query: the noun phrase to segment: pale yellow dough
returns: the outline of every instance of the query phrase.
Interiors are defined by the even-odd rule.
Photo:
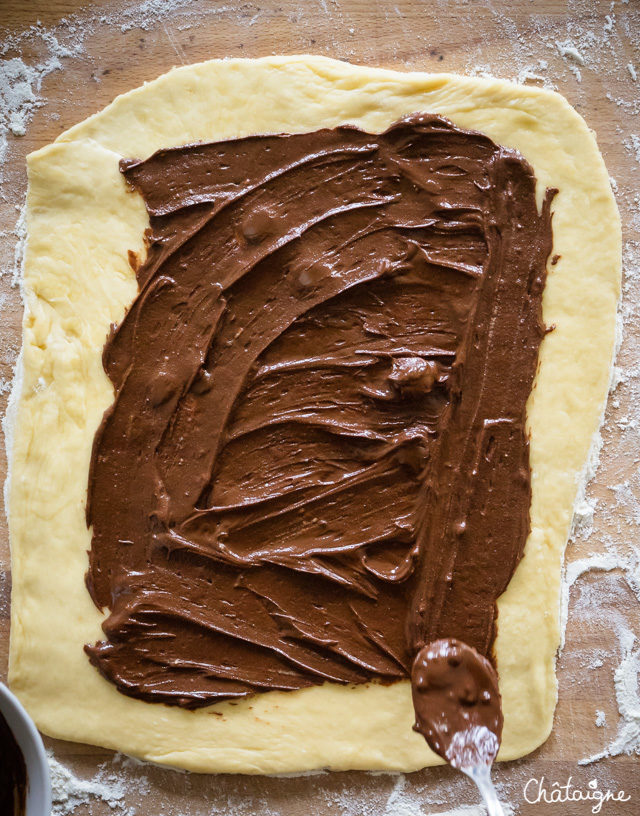
[[[126,251],[144,253],[143,234],[148,222],[141,197],[127,190],[117,168],[120,156],[144,158],[159,148],[257,133],[309,131],[346,122],[379,132],[406,112],[426,111],[445,115],[458,125],[482,131],[498,143],[518,149],[536,169],[539,197],[548,185],[560,189],[553,206],[554,251],[561,259],[550,268],[543,304],[545,322],[556,327],[542,342],[540,371],[528,405],[533,489],[531,528],[524,558],[500,603],[497,657],[505,716],[502,760],[517,758],[537,748],[550,733],[557,694],[554,664],[559,638],[559,601],[562,558],[580,475],[605,404],[613,349],[620,280],[620,227],[609,179],[592,133],[577,113],[556,93],[495,80],[399,72],[350,65],[320,57],[297,56],[209,62],[177,69],[125,95],[29,157],[28,240],[24,273],[24,343],[18,387],[9,502],[13,577],[10,683],[42,731],[54,737],[98,744],[150,760],[197,771],[265,773],[302,771],[315,768],[413,770],[439,761],[414,731],[409,682],[348,688],[332,684],[292,693],[270,692],[235,705],[225,703],[191,712],[125,698],[88,663],[82,645],[101,638],[101,616],[83,585],[90,539],[84,515],[88,467],[94,434],[113,391],[103,371],[100,356],[110,323],[118,322],[137,291]]]

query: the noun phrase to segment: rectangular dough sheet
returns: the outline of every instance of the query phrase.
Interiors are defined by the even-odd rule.
[[[297,56],[210,62],[179,68],[125,95],[29,157],[28,242],[25,259],[23,349],[14,393],[9,508],[13,573],[10,684],[43,732],[62,739],[93,743],[153,761],[201,772],[276,773],[323,768],[411,771],[440,761],[412,729],[413,715],[409,682],[344,687],[332,684],[291,692],[269,692],[241,702],[189,711],[124,697],[89,664],[82,645],[101,639],[101,616],[83,584],[91,538],[84,516],[88,469],[95,430],[114,395],[102,367],[101,353],[110,324],[119,322],[137,290],[127,251],[144,256],[143,233],[149,221],[141,198],[128,190],[117,168],[120,157],[145,158],[162,147],[263,133],[303,132],[350,122],[369,131],[381,131],[405,113],[424,111],[444,115],[463,128],[481,130],[497,143],[518,149],[535,168],[540,201],[545,187],[559,188],[553,207],[554,252],[560,259],[550,267],[543,302],[544,323],[556,327],[542,342],[538,376],[528,404],[532,478],[531,530],[523,559],[499,604],[496,652],[506,724],[500,758],[510,760],[536,749],[550,733],[557,694],[554,666],[559,637],[559,605],[562,559],[578,485],[606,400],[615,335],[615,320],[620,281],[620,226],[608,176],[593,135],[568,103],[556,93],[493,80],[359,67],[320,57]]]

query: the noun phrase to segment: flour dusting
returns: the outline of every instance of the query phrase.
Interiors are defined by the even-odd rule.
[[[562,586],[560,619],[561,637],[559,650],[561,654],[564,647],[568,617],[570,591],[577,579],[587,572],[600,571],[610,571],[618,569],[624,565],[614,553],[606,553],[591,556],[571,562],[566,567]]]
[[[433,814],[439,816],[485,816],[486,811],[483,805],[463,805],[450,809],[434,811],[425,796],[409,790],[407,784],[407,777],[399,773],[387,800],[382,816],[429,816]],[[513,816],[514,812],[513,807],[508,803],[503,803],[504,816]],[[355,815],[355,810],[348,813]]]
[[[115,780],[108,782],[98,777],[87,780],[78,778],[68,769],[55,759],[52,753],[48,751],[48,757],[52,789],[52,816],[67,816],[75,811],[77,807],[99,801],[106,803],[115,812],[124,816],[132,816],[136,812],[124,805],[125,790],[123,780]]]
[[[627,629],[621,633],[621,641],[623,649],[623,659],[615,671],[614,677],[616,697],[620,718],[617,735],[610,744],[602,750],[580,760],[579,765],[587,765],[607,757],[614,757],[623,754],[633,754],[640,755],[640,695],[639,691],[640,661],[640,649],[635,634]],[[600,723],[596,719],[596,725],[603,725],[605,721],[603,717]]]
[[[84,53],[83,34],[78,33],[70,45],[62,43],[54,32],[37,25],[17,37],[7,37],[0,45],[0,92],[0,183],[3,179],[2,168],[8,157],[8,135],[23,136],[35,111],[44,104],[41,94],[43,80],[51,73],[63,69],[62,59],[76,57]],[[44,47],[44,57],[30,65],[19,56],[6,57],[6,55],[20,50],[20,45],[27,39],[39,41]]]

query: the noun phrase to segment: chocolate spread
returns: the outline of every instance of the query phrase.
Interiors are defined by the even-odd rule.
[[[93,534],[87,585],[96,606],[109,609],[102,642],[85,647],[93,664],[126,695],[190,708],[273,689],[290,690],[330,681],[341,683],[388,682],[409,677],[416,652],[438,638],[457,638],[489,658],[496,630],[496,603],[521,557],[529,528],[530,477],[525,415],[543,333],[541,301],[551,243],[550,190],[538,213],[533,170],[519,154],[436,116],[415,113],[378,135],[347,126],[298,135],[259,136],[159,151],[145,161],[122,161],[121,172],[145,201],[150,216],[149,255],[137,272],[140,293],[104,348],[104,366],[116,393],[95,437],[88,489],[87,519]]]
[[[412,670],[412,688],[416,722],[414,729],[423,735],[432,749],[459,770],[467,770],[481,766],[490,766],[495,758],[500,743],[503,721],[497,675],[491,663],[474,649],[455,639],[441,639],[423,647],[416,656]]]
[[[27,784],[27,770],[23,754],[4,716],[0,712],[0,813],[6,816],[23,816],[26,806]]]

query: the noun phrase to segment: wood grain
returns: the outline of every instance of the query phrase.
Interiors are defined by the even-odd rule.
[[[0,266],[11,269],[14,240],[11,233],[26,186],[24,156],[121,94],[175,66],[215,57],[311,52],[363,63],[405,69],[462,72],[488,67],[497,75],[513,78],[523,66],[550,78],[594,128],[610,172],[628,191],[639,185],[639,166],[623,142],[640,129],[637,117],[638,88],[625,65],[630,62],[640,68],[640,7],[637,1],[586,0],[495,0],[491,2],[398,0],[390,3],[367,0],[266,0],[257,3],[238,0],[196,0],[182,6],[155,3],[160,17],[141,28],[139,16],[126,16],[124,0],[107,0],[89,5],[71,0],[0,0],[0,40],[9,45],[3,58],[20,57],[29,65],[46,57],[46,45],[38,31],[55,28],[60,43],[78,42],[78,30],[71,34],[63,18],[81,27],[83,51],[75,57],[59,58],[64,69],[46,76],[40,93],[46,103],[36,112],[25,137],[9,136],[9,154],[0,201],[0,228],[10,233],[0,240]],[[604,804],[602,812],[621,816],[640,813],[640,775],[636,758],[624,756],[583,767],[576,762],[611,741],[618,725],[612,673],[620,658],[617,633],[621,621],[640,633],[638,602],[617,574],[590,574],[581,579],[579,591],[600,596],[601,619],[596,626],[574,614],[567,629],[567,646],[559,663],[560,699],[553,736],[531,757],[499,767],[496,776],[521,815],[578,816],[592,812],[589,803],[549,805],[525,803],[522,788],[528,777],[544,777],[564,785],[570,775],[582,789],[595,777],[600,788],[623,789],[633,797],[627,804]],[[129,789],[122,803],[146,814],[250,814],[260,809],[275,815],[383,813],[395,781],[387,776],[339,774],[299,779],[191,776],[162,769],[137,769],[111,762],[113,754],[98,748],[46,740],[58,758],[82,776],[94,775],[101,762],[128,782]],[[466,781],[449,769],[434,769],[411,775],[404,790],[425,801],[423,812],[434,813],[477,798]],[[637,446],[609,420],[605,434],[605,458],[592,492],[602,506],[614,506],[610,486],[633,476]],[[8,382],[19,346],[21,311],[19,293],[6,273],[0,280],[3,309],[0,330],[0,377]],[[6,677],[8,647],[10,570],[7,527],[3,516],[0,520],[0,677]],[[569,558],[584,557],[609,535],[621,535],[619,523],[612,529],[611,515],[600,513],[590,540],[572,544]],[[584,31],[603,33],[587,50],[585,66],[561,57],[555,42],[584,41]],[[620,358],[623,364],[638,365],[638,330],[630,329]],[[633,197],[621,198],[626,240],[633,239]],[[105,802],[77,807],[77,815],[115,813]],[[603,39],[610,15],[616,39],[610,55]],[[606,726],[595,727],[595,710],[606,712]],[[17,44],[13,38],[31,26],[37,29]],[[604,654],[604,665],[592,669],[594,654]],[[4,477],[7,460],[0,453],[0,476]],[[630,394],[620,394],[621,412]],[[4,409],[7,392],[0,395]]]

